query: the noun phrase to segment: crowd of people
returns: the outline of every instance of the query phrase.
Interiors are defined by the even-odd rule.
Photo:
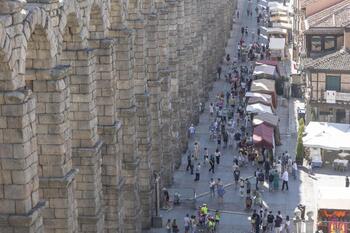
[[[190,138],[194,139],[194,144],[188,149],[186,170],[190,175],[194,175],[194,182],[200,182],[202,169],[208,169],[209,175],[213,176],[221,166],[223,150],[228,151],[232,154],[232,170],[234,187],[238,190],[246,209],[252,211],[251,220],[251,231],[257,233],[261,232],[290,233],[290,220],[287,214],[284,218],[278,210],[274,215],[273,210],[266,209],[262,198],[264,192],[289,191],[289,177],[297,178],[297,165],[287,151],[279,155],[274,155],[265,148],[256,148],[253,143],[252,122],[253,116],[246,111],[247,100],[245,96],[250,90],[254,79],[252,62],[258,60],[269,59],[270,55],[268,44],[264,44],[261,39],[261,26],[268,26],[268,9],[257,4],[255,6],[252,0],[248,0],[247,17],[252,18],[256,16],[258,28],[250,31],[248,26],[241,26],[241,36],[238,43],[237,56],[238,60],[234,61],[228,53],[217,68],[217,79],[224,78],[227,83],[224,88],[217,93],[215,100],[209,103],[209,115],[208,138],[211,143],[216,145],[214,150],[208,145],[201,145],[196,135],[196,129],[193,124],[189,127],[188,132]],[[221,216],[218,209],[210,215],[207,205],[203,204],[194,215],[187,214],[184,219],[185,233],[196,233],[198,228],[205,226],[210,232],[214,232]],[[224,202],[225,186],[220,178],[211,177],[208,185],[210,198],[217,198],[219,204]],[[176,220],[169,219],[166,226],[168,232],[179,232]],[[248,167],[254,169],[254,173],[248,177],[243,177],[240,172]],[[240,18],[240,12],[236,11],[236,17]],[[204,105],[200,104],[202,110]]]

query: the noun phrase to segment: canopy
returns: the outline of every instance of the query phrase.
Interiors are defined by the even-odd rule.
[[[265,123],[270,126],[273,127],[278,127],[279,120],[278,116],[274,115],[275,114],[265,113],[257,113],[259,114],[255,115],[252,122],[253,126],[255,126],[259,125],[263,123]]]
[[[261,65],[255,66],[254,70],[253,75],[267,77],[272,77],[276,76],[276,68],[275,66],[263,64],[264,65]]]
[[[348,124],[333,123],[323,122],[310,122],[305,129],[306,136],[303,137],[303,143],[305,147],[320,148],[330,150],[350,150],[350,125]]]
[[[281,28],[275,27],[277,28],[266,28],[267,34],[281,34],[286,35],[288,33],[287,30],[288,29]]]
[[[258,93],[252,92],[247,92],[245,96],[248,98],[248,104],[259,103],[261,103],[267,105],[273,106],[272,99],[271,95],[269,94]]]
[[[270,79],[257,79],[252,82],[251,89],[250,91],[252,92],[256,92],[260,93],[269,94],[272,96],[272,102],[274,107],[276,108],[277,104],[277,100],[275,90],[275,81]]]
[[[318,191],[317,196],[317,209],[327,209],[346,210],[350,210],[350,190],[349,188],[341,187],[337,187],[335,186],[331,187],[325,186],[321,186]]]
[[[268,126],[264,124],[261,124],[254,128],[253,133],[253,142],[255,146],[259,147],[263,147],[268,149],[272,149],[274,146],[274,139],[273,141],[274,133],[273,128]]]
[[[281,3],[277,2],[269,2],[268,5],[270,11],[277,11],[292,12],[292,9],[288,8],[290,7],[285,6]]]
[[[274,9],[271,11],[270,10],[270,14],[271,16],[276,15],[282,15],[287,16],[288,14],[288,12],[282,10]]]
[[[267,113],[265,112],[272,114],[272,110],[270,106],[265,105],[261,103],[257,103],[253,104],[247,105],[246,110],[247,112],[252,113],[259,113],[263,112]]]
[[[274,28],[281,28],[288,29],[292,29],[292,24],[288,23],[278,22],[273,22],[272,25]]]
[[[285,42],[286,42],[285,38],[270,38],[269,49],[272,50],[284,50],[285,46]]]
[[[271,16],[270,19],[271,22],[282,22],[289,23],[289,17],[287,16],[282,16],[274,15],[276,16]]]

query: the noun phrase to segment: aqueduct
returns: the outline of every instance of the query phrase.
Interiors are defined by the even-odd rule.
[[[142,228],[149,229],[154,211],[154,174],[160,174],[162,186],[171,185],[173,170],[178,167],[187,144],[187,127],[199,119],[199,103],[205,100],[212,85],[217,64],[225,52],[224,48],[230,32],[235,4],[232,0],[0,0],[0,233],[85,233],[90,232],[105,233],[141,232]]]

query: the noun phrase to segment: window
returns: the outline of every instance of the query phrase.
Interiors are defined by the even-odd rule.
[[[311,51],[316,52],[320,52],[321,50],[321,37],[319,36],[313,36],[311,39]]]
[[[341,80],[340,76],[327,76],[326,79],[326,90],[333,91],[340,91],[341,87]]]
[[[324,49],[327,50],[334,50],[336,46],[336,38],[333,36],[325,36],[324,41]]]

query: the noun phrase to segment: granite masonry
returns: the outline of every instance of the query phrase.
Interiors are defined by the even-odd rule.
[[[173,172],[180,164],[182,152],[186,149],[188,126],[199,121],[199,103],[206,99],[215,77],[216,67],[225,53],[225,45],[232,27],[232,15],[236,6],[236,0],[0,0],[0,233],[137,233],[150,227],[155,210],[155,178],[159,175],[161,187],[171,185]]]

